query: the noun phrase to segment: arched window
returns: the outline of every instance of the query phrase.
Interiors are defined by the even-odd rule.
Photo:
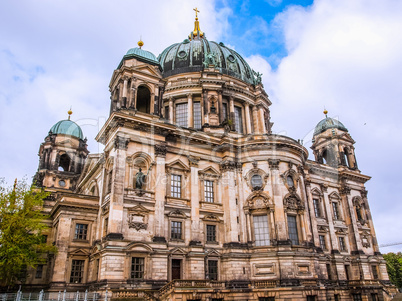
[[[256,174],[251,177],[251,185],[254,191],[255,190],[261,190],[263,187],[263,183],[262,178],[260,174]]]
[[[69,171],[70,165],[70,159],[68,155],[67,154],[63,154],[62,156],[61,154],[59,161],[59,165],[58,170],[61,171]]]
[[[136,106],[137,104],[137,110],[144,113],[148,113],[149,115],[150,111],[151,95],[149,90],[148,88],[144,86],[140,86],[139,88],[138,86],[137,97],[137,101]]]
[[[294,183],[293,178],[291,175],[288,175],[287,178],[287,183],[288,187],[294,187]]]

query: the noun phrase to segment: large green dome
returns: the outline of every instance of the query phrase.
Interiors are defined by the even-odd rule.
[[[338,120],[328,117],[326,117],[326,118],[320,121],[315,128],[314,132],[314,136],[319,134],[327,130],[327,129],[336,128],[347,132],[348,131],[346,127]]]
[[[182,73],[202,71],[205,66],[208,55],[214,62],[215,68],[219,70],[220,72],[240,79],[251,84],[256,84],[256,78],[253,71],[246,61],[235,51],[227,47],[222,43],[218,43],[207,40],[204,36],[192,39],[185,39],[183,42],[174,44],[166,48],[158,57],[159,63],[163,70],[163,76],[166,77]]]
[[[80,139],[83,139],[83,133],[80,127],[74,122],[70,120],[61,120],[51,127],[50,131],[54,134],[63,134],[72,136],[76,137]]]

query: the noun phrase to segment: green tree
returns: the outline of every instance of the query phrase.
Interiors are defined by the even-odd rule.
[[[3,286],[9,286],[21,282],[24,278],[25,271],[30,267],[36,267],[38,264],[45,263],[46,259],[45,255],[49,252],[56,252],[57,248],[44,242],[43,232],[49,227],[43,222],[49,217],[42,212],[43,200],[50,195],[43,190],[28,186],[25,181],[15,181],[14,187],[5,187],[4,180],[0,180],[0,284]]]
[[[396,253],[389,252],[391,253],[384,254],[383,256],[386,261],[387,272],[388,272],[390,280],[393,284],[399,288],[402,288],[402,253],[400,252]]]

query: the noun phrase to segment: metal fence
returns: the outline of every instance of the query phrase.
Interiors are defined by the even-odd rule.
[[[81,292],[80,291],[74,292],[66,292],[66,290],[57,292],[46,292],[42,290],[39,292],[23,292],[20,290],[16,293],[4,293],[0,294],[0,301],[106,301],[111,300],[107,290],[102,294],[94,292],[87,292],[89,291]]]

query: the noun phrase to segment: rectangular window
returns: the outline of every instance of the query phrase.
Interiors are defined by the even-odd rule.
[[[100,263],[100,259],[96,259],[95,263],[94,272],[94,276],[95,274],[94,279],[97,280],[98,280],[99,272]]]
[[[181,175],[176,175],[172,174],[171,177],[171,195],[172,197],[181,198]]]
[[[235,131],[238,133],[243,133],[242,116],[242,109],[240,107],[236,107],[234,108],[235,122]]]
[[[275,301],[275,297],[259,297],[258,301]]]
[[[334,297],[334,301],[340,301],[340,297],[339,294],[335,294]]]
[[[347,280],[351,280],[351,274],[350,265],[346,265],[344,266],[345,268],[345,272],[346,278]]]
[[[169,120],[169,106],[165,106],[164,117],[165,120]]]
[[[206,225],[207,235],[206,233],[206,238],[207,242],[216,242],[216,226],[214,225]]]
[[[288,225],[289,238],[291,241],[293,245],[299,245],[299,241],[298,234],[297,225],[296,216],[292,216],[288,215],[287,217]]]
[[[83,260],[72,260],[71,272],[70,279],[70,283],[82,283],[83,281],[84,269],[84,265],[85,261]]]
[[[182,238],[182,222],[175,221],[171,221],[171,239],[177,239],[181,240]]]
[[[253,216],[254,229],[255,241],[255,245],[258,246],[266,246],[270,245],[269,228],[268,223],[268,219],[267,215],[255,215],[257,216]]]
[[[108,179],[107,192],[110,193],[112,189],[112,181],[113,169],[111,169],[108,174]]]
[[[210,280],[218,280],[218,261],[214,260],[208,260],[208,276]]]
[[[375,265],[373,265],[371,266],[372,270],[373,279],[375,280],[379,279],[378,271],[378,267]]]
[[[321,217],[320,204],[318,199],[313,199],[314,210],[316,218],[317,217]]]
[[[338,203],[334,202],[332,202],[333,212],[334,218],[335,220],[339,220],[340,219],[338,207]]]
[[[131,279],[143,279],[144,277],[144,258],[140,257],[134,257],[132,258],[131,273]]]
[[[306,300],[309,301],[315,301],[316,300],[316,296],[310,296],[312,295],[308,296],[307,296]]]
[[[325,237],[324,235],[319,235],[319,238],[320,246],[322,250],[326,250],[326,246]]]
[[[194,128],[197,129],[201,129],[202,125],[201,107],[201,106],[200,102],[194,102],[193,105],[193,114]]]
[[[37,279],[41,279],[43,275],[43,269],[44,265],[41,264],[37,266],[36,271],[35,278]]]
[[[188,105],[187,103],[183,103],[181,104],[177,104],[176,107],[176,124],[181,127],[188,127]]]
[[[108,218],[105,218],[104,223],[103,233],[103,237],[104,237],[106,236],[108,232],[107,233],[108,229]]]
[[[205,202],[208,202],[213,203],[214,201],[213,181],[208,180],[204,180],[204,192]]]
[[[330,264],[326,264],[326,268],[328,277],[328,280],[332,280],[332,279],[331,265]]]
[[[371,301],[378,301],[378,294],[374,293],[371,293]]]
[[[73,238],[83,240],[87,240],[88,225],[86,224],[78,224],[77,222],[75,230],[75,237]]]
[[[340,251],[346,251],[346,248],[345,241],[344,237],[340,237],[338,238],[339,242],[339,247]]]
[[[353,297],[353,301],[362,301],[362,297],[360,293],[355,293],[357,294],[352,294]]]
[[[228,116],[227,103],[223,103],[222,105],[223,113],[223,118],[227,120],[228,118]]]

